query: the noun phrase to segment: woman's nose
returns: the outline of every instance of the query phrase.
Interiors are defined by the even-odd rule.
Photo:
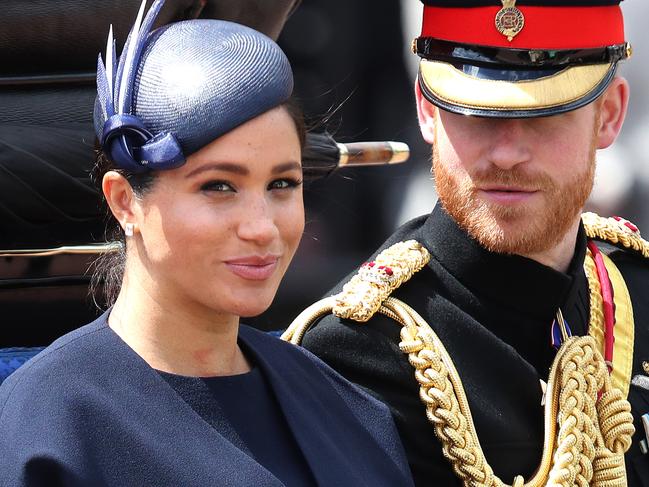
[[[242,213],[241,219],[238,228],[238,236],[243,240],[252,242],[260,246],[264,246],[269,244],[278,237],[279,232],[275,223],[274,214],[270,209],[266,201],[256,201],[249,205]]]

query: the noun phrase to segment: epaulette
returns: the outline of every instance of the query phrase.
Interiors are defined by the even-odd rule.
[[[633,251],[648,259],[649,257],[649,242],[643,239],[637,226],[629,221],[619,217],[612,217],[606,218],[593,213],[588,212],[582,214],[582,219],[587,237],[596,240],[611,244],[617,247]]]
[[[415,240],[410,240],[399,242],[380,252],[374,261],[363,264],[356,275],[348,282],[344,286],[342,291],[336,295],[332,311],[337,317],[350,319],[360,322],[366,322],[377,312],[385,299],[403,283],[409,280],[412,276],[426,265],[430,259],[430,255],[427,249],[420,243]]]

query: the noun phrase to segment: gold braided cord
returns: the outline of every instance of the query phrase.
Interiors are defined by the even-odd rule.
[[[514,486],[554,486],[591,485],[600,487],[626,485],[623,453],[629,448],[634,430],[629,405],[620,392],[612,387],[604,361],[592,337],[575,337],[567,340],[558,353],[551,370],[547,391],[544,451],[540,466],[533,478],[524,484],[520,476],[513,481]],[[426,413],[442,443],[444,455],[449,459],[457,476],[468,486],[502,486],[506,485],[494,475],[485,458],[480,446],[460,378],[440,340],[424,320],[413,309],[393,298],[387,298],[379,312],[389,315],[397,315],[403,324],[400,347],[416,370],[416,378],[420,385],[420,396],[426,407]],[[596,479],[608,479],[604,484]],[[603,396],[598,400],[600,390]]]
[[[569,486],[621,487],[626,485],[624,454],[630,446],[634,429],[630,406],[622,392],[613,385],[596,339],[591,336],[567,338],[553,361],[546,392],[544,448],[539,467],[533,477],[526,482],[521,475],[512,480],[512,487]],[[417,312],[399,300],[383,295],[385,289],[368,293],[367,289],[379,286],[371,273],[367,282],[360,273],[345,286],[343,292],[314,304],[302,313],[289,327],[282,338],[298,345],[305,332],[322,316],[332,312],[338,316],[340,311],[374,309],[402,325],[400,348],[415,370],[415,377],[420,387],[419,395],[426,408],[426,415],[442,445],[443,454],[449,461],[455,474],[466,486],[504,487],[508,485],[495,475],[484,455],[474,425],[467,397],[452,359],[433,330]],[[424,265],[422,258],[381,261],[383,265],[410,276]],[[412,240],[400,248],[399,255],[423,255]],[[591,323],[603,330],[603,318],[600,295],[598,312],[591,311]],[[358,295],[374,297],[375,302],[360,307]],[[589,273],[589,289],[598,289]],[[598,301],[591,299],[591,306],[597,306]],[[362,312],[363,321],[370,319]]]
[[[335,302],[335,296],[330,296],[319,301],[311,305],[299,314],[282,334],[281,339],[297,345],[301,343],[305,333],[318,318],[331,311]]]
[[[636,252],[649,259],[649,243],[642,238],[639,231],[635,231],[628,227],[625,223],[631,223],[624,220],[618,220],[614,218],[605,218],[593,213],[582,213],[582,219],[587,237],[616,245],[620,245]],[[637,228],[634,225],[630,224],[633,228]]]
[[[366,322],[377,312],[382,302],[397,288],[404,282],[408,281],[413,275],[427,264],[430,259],[430,255],[427,249],[414,239],[395,244],[381,252],[373,262],[365,264],[359,271],[343,288],[342,292],[337,296],[334,311],[338,317],[351,319],[358,322]]]

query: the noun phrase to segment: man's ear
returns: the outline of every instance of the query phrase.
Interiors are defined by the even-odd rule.
[[[137,200],[130,184],[123,175],[115,171],[108,171],[104,176],[102,180],[102,190],[112,213],[123,229],[125,228],[127,223],[137,225]]]
[[[425,98],[422,93],[420,88],[419,79],[415,79],[415,91],[418,119],[422,135],[425,141],[432,145],[435,139],[435,117],[436,107]]]
[[[621,77],[615,77],[605,92],[601,95],[600,106],[600,111],[597,144],[598,149],[603,149],[608,147],[615,141],[621,130],[626,115],[629,98],[629,86],[627,81]]]

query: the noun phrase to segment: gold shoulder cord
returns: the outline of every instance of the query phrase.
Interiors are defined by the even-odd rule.
[[[621,275],[610,259],[604,258],[614,288],[616,311],[616,343],[614,354],[613,374],[609,375],[603,356],[603,323],[602,300],[594,262],[589,254],[584,265],[588,279],[591,299],[590,329],[593,336],[565,338],[552,365],[546,392],[544,448],[539,468],[528,482],[520,475],[513,479],[512,487],[568,486],[626,487],[624,454],[630,446],[634,430],[630,404],[626,401],[633,348],[633,316],[629,297]],[[388,296],[399,286],[427,264],[430,258],[428,251],[418,242],[412,240],[399,243],[381,252],[374,262],[362,265],[360,272],[343,287],[342,292],[313,304],[299,315],[281,337],[298,345],[307,330],[322,316],[331,312],[339,317],[365,322],[378,311],[402,325],[400,347],[415,370],[415,377],[420,386],[420,397],[426,408],[426,414],[442,444],[443,453],[465,486],[508,486],[494,474],[485,457],[479,442],[462,382],[450,356],[433,330],[417,312],[401,301]],[[649,257],[649,244],[636,235],[629,235],[616,224],[591,214],[584,214],[587,235],[629,248]]]

